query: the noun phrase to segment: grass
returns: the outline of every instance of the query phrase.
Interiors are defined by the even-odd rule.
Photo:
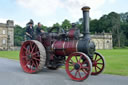
[[[19,51],[0,51],[0,57],[6,58],[10,59],[19,60]]]
[[[128,76],[128,49],[114,49],[112,50],[97,50],[97,52],[101,53],[104,57],[106,61],[106,66],[104,72],[106,74],[112,74],[119,75]],[[19,51],[0,51],[0,57],[11,59],[19,60]]]
[[[106,62],[106,66],[104,72],[104,73],[109,74],[115,74],[119,75],[128,76],[128,49],[114,49],[112,50],[96,50],[99,52],[105,57]]]

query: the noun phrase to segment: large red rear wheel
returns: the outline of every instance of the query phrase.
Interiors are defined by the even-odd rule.
[[[77,81],[81,81],[85,79],[87,79],[91,72],[92,66],[92,65],[91,61],[87,55],[81,52],[74,52],[76,53],[71,53],[73,54],[69,55],[67,60],[66,61],[66,71],[70,78]]]
[[[28,73],[34,73],[40,71],[43,67],[45,65],[46,55],[45,49],[43,45],[39,42],[35,40],[30,40],[32,41],[27,41],[22,44],[20,52],[20,63],[23,70]]]
[[[92,62],[92,66],[93,64],[92,68],[93,67],[91,75],[98,75],[99,74],[104,70],[105,66],[105,62],[104,58],[100,53],[96,52],[95,52]]]

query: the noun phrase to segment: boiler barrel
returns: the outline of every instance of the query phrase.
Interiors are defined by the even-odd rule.
[[[73,40],[71,41],[55,41],[52,45],[52,49],[55,54],[55,55],[62,56],[67,56],[72,53],[74,52],[78,52],[77,51],[78,40]]]

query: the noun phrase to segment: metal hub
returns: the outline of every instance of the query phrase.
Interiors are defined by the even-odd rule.
[[[28,56],[28,59],[31,59],[32,57],[32,55],[30,53]]]
[[[74,67],[76,70],[80,69],[80,66],[77,62],[74,66]]]
[[[93,66],[97,66],[97,63],[94,59],[93,64]]]

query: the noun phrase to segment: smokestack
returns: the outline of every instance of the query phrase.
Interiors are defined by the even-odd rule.
[[[89,13],[90,7],[86,6],[85,5],[82,9],[83,13],[83,32],[84,30],[83,34],[84,32],[84,37],[89,38],[90,38],[89,23]]]

